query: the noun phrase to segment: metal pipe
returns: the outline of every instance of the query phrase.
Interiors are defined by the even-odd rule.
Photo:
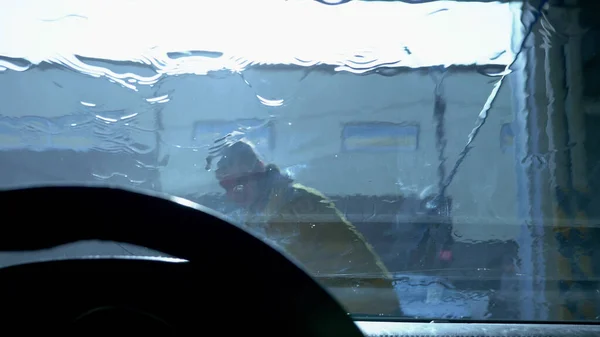
[[[536,92],[538,85],[536,78],[538,71],[535,43],[537,37],[533,34],[527,35],[527,40],[523,41],[526,35],[524,29],[533,25],[534,19],[530,17],[529,11],[525,8],[522,13],[522,19],[516,20],[513,35],[515,44],[514,49],[522,48],[511,68],[512,72],[510,79],[515,115],[513,123],[515,142],[515,166],[517,182],[518,217],[522,223],[521,228],[521,233],[518,239],[519,248],[518,252],[520,273],[532,277],[521,277],[519,286],[520,292],[519,319],[528,320],[544,320],[548,317],[546,307],[542,304],[546,302],[545,293],[545,282],[541,282],[538,276],[545,275],[545,264],[543,250],[543,243],[539,238],[544,237],[543,211],[543,171],[540,166],[532,164],[532,154],[539,153],[543,144],[540,144],[539,115]]]
[[[553,226],[554,240],[550,240],[550,246],[557,245],[556,254],[547,250],[546,255],[557,263],[556,274],[548,272],[545,276],[550,280],[557,279],[558,297],[554,302],[558,303],[552,314],[552,319],[569,320],[595,319],[595,310],[593,302],[589,300],[590,281],[593,277],[591,262],[591,244],[588,232],[586,202],[588,193],[587,188],[587,180],[586,154],[584,144],[584,115],[582,103],[581,55],[581,31],[577,25],[578,13],[571,7],[551,6],[542,20],[539,34],[542,39],[542,48],[544,52],[544,63],[547,105],[547,126],[546,130],[549,144],[548,153],[551,192],[550,196],[553,209]]]
[[[575,290],[579,290],[579,296],[565,295],[577,299],[572,310],[569,314],[577,319],[595,320],[597,311],[594,302],[589,295],[596,293],[597,284],[594,280],[594,274],[592,266],[592,259],[593,243],[590,235],[587,206],[590,198],[588,184],[587,155],[585,147],[585,116],[583,106],[583,89],[582,58],[581,54],[583,30],[579,23],[580,11],[575,5],[577,1],[569,1],[569,7],[561,8],[564,12],[562,18],[566,19],[566,33],[568,39],[564,47],[567,92],[565,113],[568,127],[570,163],[570,176],[571,206],[573,210],[573,217],[571,221],[571,235],[576,234],[568,244],[574,248],[571,259],[572,273],[577,280],[571,284],[571,293]]]

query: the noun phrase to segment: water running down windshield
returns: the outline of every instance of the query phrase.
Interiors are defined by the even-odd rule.
[[[597,30],[584,7],[549,6],[543,2],[351,1],[333,7],[317,1],[209,1],[201,2],[127,1],[116,6],[99,1],[23,1],[0,14],[0,188],[36,185],[99,183],[166,192],[218,210],[295,258],[339,299],[350,313],[409,317],[520,320],[595,320],[598,315],[595,246],[597,138],[592,130],[598,121],[595,80]],[[2,254],[1,265],[58,255],[159,254],[137,247],[87,242],[33,255]]]

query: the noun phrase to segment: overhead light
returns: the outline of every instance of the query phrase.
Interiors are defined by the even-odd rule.
[[[8,57],[0,61],[0,70],[24,71],[23,62],[12,62],[9,58],[29,61],[32,65],[44,62],[58,63],[91,76],[105,76],[128,87],[156,83],[163,75],[196,74],[201,75],[220,70],[239,72],[253,65],[290,65],[305,67],[324,64],[333,66],[336,70],[363,73],[381,67],[417,67],[460,65],[506,65],[513,61],[515,51],[511,49],[514,29],[521,16],[521,3],[439,1],[417,4],[387,1],[305,0],[212,0],[191,2],[187,0],[133,0],[121,2],[117,11],[111,2],[100,0],[81,1],[77,0],[22,0],[22,5],[5,7],[0,13],[0,55]],[[88,59],[135,62],[151,66],[156,74],[119,73],[119,69],[110,69]],[[323,1],[331,4],[345,2],[344,6],[324,6]]]

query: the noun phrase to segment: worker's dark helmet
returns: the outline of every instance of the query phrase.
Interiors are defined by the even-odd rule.
[[[231,177],[238,177],[251,175],[259,173],[265,172],[265,165],[251,144],[245,141],[240,140],[224,145],[219,151],[220,160],[217,163],[217,167],[215,172],[217,179],[221,180]]]

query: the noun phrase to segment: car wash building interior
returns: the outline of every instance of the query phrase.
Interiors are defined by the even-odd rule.
[[[204,169],[206,149],[214,139],[236,130],[244,131],[265,158],[299,182],[325,192],[373,244],[394,272],[418,272],[418,265],[407,266],[408,242],[399,241],[394,233],[405,232],[421,235],[423,226],[449,226],[452,236],[452,269],[493,269],[509,256],[523,274],[536,276],[521,280],[521,318],[538,319],[586,314],[586,309],[548,308],[540,304],[548,297],[565,295],[559,287],[560,280],[572,274],[572,259],[544,246],[558,247],[567,221],[577,218],[582,224],[596,218],[598,195],[595,191],[600,140],[594,131],[600,120],[600,107],[594,74],[600,70],[597,54],[598,30],[581,28],[586,17],[563,1],[534,3],[450,1],[427,3],[357,1],[334,8],[349,15],[337,15],[339,37],[326,26],[332,7],[294,4],[278,5],[271,9],[281,11],[276,24],[300,25],[301,17],[312,16],[309,32],[290,29],[275,48],[269,41],[232,49],[216,40],[202,40],[221,52],[188,52],[197,49],[191,41],[164,42],[168,62],[156,65],[89,51],[84,43],[72,50],[74,57],[62,56],[53,63],[12,59],[0,64],[0,101],[11,103],[0,108],[0,185],[6,187],[40,183],[103,182],[128,187],[156,190],[187,198],[225,212],[231,212],[211,172]],[[417,220],[425,214],[423,200],[444,189],[446,200],[434,221]],[[227,53],[245,53],[258,60],[251,65],[228,62]],[[391,55],[389,65],[372,70],[368,63],[380,55]],[[253,34],[267,37],[266,27],[257,16]],[[348,53],[345,65],[330,56],[335,53]],[[381,54],[353,55],[358,47]],[[549,268],[546,259],[561,261],[558,268]],[[566,34],[546,34],[550,26]],[[82,70],[66,72],[55,64]],[[592,267],[584,273],[590,277],[597,274]],[[535,7],[542,6],[544,15],[537,14]],[[240,40],[224,33],[222,39]],[[423,271],[432,266],[421,263]]]

